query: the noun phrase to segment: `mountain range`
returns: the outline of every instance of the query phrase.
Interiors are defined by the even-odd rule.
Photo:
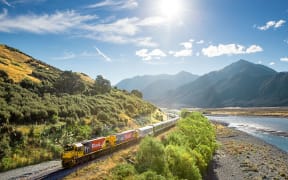
[[[144,99],[145,99],[152,102],[156,102],[160,100],[159,97],[161,97],[163,93],[163,92],[167,92],[193,81],[198,78],[198,76],[190,73],[188,72],[183,71],[173,75],[164,74],[158,75],[150,75],[138,76],[120,81],[116,86],[121,89],[126,89],[124,90],[130,91],[134,89],[136,89],[142,92],[143,94]]]
[[[176,79],[182,81],[175,83],[168,83],[169,87],[163,86],[159,83],[154,83],[158,80],[153,81],[151,76],[149,76],[152,83],[145,84],[141,83],[142,79],[138,77],[127,80],[124,80],[119,83],[119,88],[125,88],[125,83],[129,84],[129,88],[133,89],[137,89],[139,86],[133,84],[140,84],[143,86],[138,90],[142,91],[145,99],[161,106],[168,107],[248,107],[253,107],[258,106],[262,107],[275,106],[288,106],[288,72],[282,72],[279,73],[270,68],[260,64],[255,64],[242,59],[218,71],[214,71],[199,77],[196,76],[189,73],[194,78],[189,79],[173,78],[178,75],[170,76],[171,79],[166,79],[165,82],[172,82],[172,79]],[[153,95],[155,90],[157,97]],[[153,77],[157,80],[157,75]]]

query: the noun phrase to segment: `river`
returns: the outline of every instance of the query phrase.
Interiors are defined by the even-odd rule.
[[[228,127],[236,128],[237,129],[259,138],[263,140],[268,143],[273,145],[284,151],[288,152],[288,119],[286,118],[273,117],[255,116],[220,116],[216,115],[218,116],[206,116],[207,118],[211,120],[223,122],[228,124]]]

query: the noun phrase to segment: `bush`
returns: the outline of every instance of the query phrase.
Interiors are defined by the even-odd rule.
[[[138,176],[136,179],[141,180],[166,180],[165,176],[159,175],[155,172],[150,170],[147,171]]]
[[[166,168],[164,149],[164,145],[157,141],[151,137],[145,137],[142,141],[139,147],[139,149],[136,156],[136,162],[137,160],[136,167],[137,171],[141,173],[150,170],[154,171],[158,174],[165,174]]]
[[[201,175],[199,170],[197,166],[195,165],[195,161],[191,154],[185,150],[185,147],[183,147],[170,145],[166,147],[165,152],[166,157],[169,169],[173,176],[175,176],[179,178],[179,179],[196,180],[201,179]]]
[[[118,180],[127,179],[127,178],[135,175],[136,173],[136,171],[133,165],[129,164],[122,164],[118,165],[112,169],[113,179]]]

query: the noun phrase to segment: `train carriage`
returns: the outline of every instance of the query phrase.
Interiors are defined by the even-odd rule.
[[[142,138],[146,136],[147,135],[154,135],[153,130],[153,126],[151,125],[147,126],[139,128],[138,129],[138,134],[140,138]]]
[[[116,145],[130,141],[135,140],[133,139],[137,139],[138,135],[136,134],[138,134],[136,130],[127,130],[129,131],[125,131],[120,133],[115,134],[116,138]]]
[[[156,134],[166,129],[167,128],[169,128],[175,125],[178,119],[179,118],[174,118],[172,119],[167,121],[163,121],[155,124],[153,124],[153,130],[155,134]]]

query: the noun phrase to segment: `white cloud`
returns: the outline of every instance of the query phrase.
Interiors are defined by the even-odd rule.
[[[192,49],[194,40],[192,39],[188,40],[190,41],[180,43],[181,47],[182,45],[184,49],[177,51],[169,51],[169,54],[173,55],[175,57],[185,57],[192,56],[193,52],[193,50]]]
[[[99,41],[110,42],[118,44],[125,44],[130,43],[138,45],[136,46],[151,47],[155,47],[159,44],[153,42],[151,37],[137,37],[137,34],[142,31],[142,27],[152,27],[160,25],[166,23],[165,19],[158,17],[150,17],[143,19],[141,19],[135,17],[129,18],[119,19],[114,22],[93,25],[87,24],[81,28],[89,32],[81,36],[87,38],[94,39]]]
[[[280,58],[280,61],[287,62],[288,62],[288,57],[284,57]]]
[[[251,53],[262,52],[263,51],[262,47],[261,47],[257,45],[252,45],[246,49],[246,53],[250,54]]]
[[[133,9],[137,7],[138,7],[138,3],[137,0],[117,0],[119,1],[113,0],[103,0],[105,1],[94,3],[95,4],[91,4],[85,7],[88,8],[98,8],[109,7],[113,7],[117,9]]]
[[[192,47],[192,42],[183,42],[179,44],[181,45],[186,49],[191,49]]]
[[[223,55],[232,55],[243,54],[247,54],[259,52],[263,51],[263,50],[260,46],[256,45],[252,45],[246,49],[244,46],[237,44],[229,44],[223,45],[225,44],[219,44],[218,46],[210,45],[209,47],[205,48],[202,49],[203,56],[204,55],[210,57],[222,56]]]
[[[149,52],[148,49],[142,49],[135,52],[136,56],[138,56],[142,58],[142,60],[147,61],[149,61],[153,59],[162,59],[160,58],[168,56],[163,52],[163,51],[159,49],[155,49]]]
[[[179,51],[173,52],[173,56],[176,57],[183,57],[192,56],[192,50],[190,49],[184,49]]]
[[[195,43],[197,44],[204,44],[204,40],[200,40]]]
[[[277,22],[276,23],[274,27],[277,28],[281,27],[284,23],[285,24],[286,21],[284,20],[280,20]]]
[[[4,14],[0,14],[0,31],[5,32],[21,31],[25,31],[35,33],[61,33],[67,31],[72,28],[77,28],[82,27],[83,23],[97,18],[97,16],[87,15],[81,15],[73,10],[69,11],[64,11],[62,12],[58,11],[53,14],[48,14],[38,15],[32,14],[26,15],[22,15],[15,17],[9,17],[8,12],[4,10]]]
[[[54,60],[66,60],[73,59],[77,56],[72,52],[64,52],[64,55],[59,57],[57,57],[51,58]]]
[[[271,66],[275,65],[275,62],[270,62],[269,65]]]
[[[58,11],[54,13],[50,14],[46,14],[38,15],[33,14],[19,15],[14,17],[10,17],[7,10],[5,8],[1,14],[0,12],[0,32],[7,32],[24,31],[32,33],[40,34],[55,33],[53,34],[62,33],[66,33],[70,34],[75,37],[82,37],[96,40],[106,42],[120,44],[134,44],[138,46],[147,47],[155,47],[159,45],[154,42],[151,37],[143,37],[139,36],[139,32],[143,31],[142,27],[152,27],[162,25],[167,21],[160,17],[151,17],[140,19],[136,17],[119,19],[112,22],[99,22],[95,23],[95,20],[99,18],[95,15],[82,15],[73,10],[67,11]]]
[[[157,47],[158,45],[157,43],[153,42],[151,37],[145,37],[141,38],[138,38],[132,41],[134,41],[134,42],[137,46],[150,47]]]
[[[262,26],[257,26],[256,25],[257,29],[264,31],[267,30],[271,28],[276,28],[274,29],[279,28],[282,26],[286,23],[286,21],[281,19],[282,20],[276,21],[270,21],[266,22],[266,24]]]
[[[96,47],[95,48],[96,50],[99,55],[105,59],[103,60],[105,60],[109,62],[111,61],[111,58],[109,57],[101,51]]]
[[[150,17],[143,19],[142,20],[136,17],[119,19],[114,22],[110,23],[106,23],[93,25],[88,24],[83,27],[83,29],[93,32],[109,34],[114,34],[112,35],[118,34],[128,36],[133,36],[142,29],[140,28],[142,27],[146,27],[157,26],[162,24],[166,22],[165,19],[155,16],[157,17]]]
[[[115,34],[122,35],[131,36],[135,35],[138,30],[139,32],[139,28],[134,24],[139,21],[139,19],[135,17],[133,18],[128,18],[120,19],[112,23],[102,24],[92,25],[88,25],[88,24],[82,27],[84,29],[93,32],[108,34],[115,35]]]

